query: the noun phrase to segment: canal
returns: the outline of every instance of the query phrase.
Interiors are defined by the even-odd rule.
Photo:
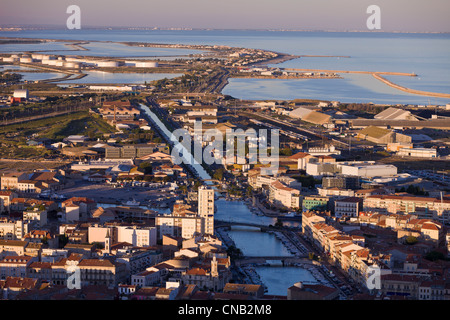
[[[264,284],[267,294],[287,296],[287,289],[295,283],[300,281],[311,284],[320,283],[316,276],[321,276],[309,265],[282,266],[279,260],[273,260],[263,264],[257,265],[252,264],[242,267],[243,271],[250,276],[249,281]],[[261,232],[260,228],[234,226],[226,232],[229,237],[245,256],[250,257],[264,256],[279,257],[294,256],[279,237],[275,233]],[[216,208],[215,219],[223,221],[234,222],[242,222],[253,223],[263,225],[272,225],[276,223],[276,218],[269,217],[262,215],[251,209],[247,202],[243,201],[233,201],[220,198],[215,201]],[[192,155],[179,144],[175,144],[174,148],[183,155],[184,159],[189,162],[200,178],[206,180],[211,178],[201,165],[194,160]],[[151,111],[149,107],[141,104],[142,109],[166,137],[169,141],[176,142],[175,138],[158,117]]]

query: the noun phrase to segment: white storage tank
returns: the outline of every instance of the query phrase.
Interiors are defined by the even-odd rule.
[[[31,57],[21,57],[19,61],[25,63],[32,63],[33,61]]]
[[[44,56],[43,54],[32,54],[32,58],[38,60],[43,60]]]
[[[119,65],[117,61],[98,61],[97,64],[98,67],[118,67]]]
[[[80,64],[75,62],[65,62],[64,65],[65,68],[75,69],[79,69],[80,68]]]
[[[3,62],[17,62],[18,60],[18,58],[15,58],[11,56],[12,57],[5,57],[3,58]]]
[[[136,62],[135,66],[141,68],[153,68],[158,67],[158,63],[153,61],[139,61],[141,62]]]

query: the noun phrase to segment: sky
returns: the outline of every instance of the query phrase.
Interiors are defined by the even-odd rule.
[[[77,5],[80,9],[81,27],[135,27],[241,29],[280,29],[301,30],[368,31],[366,22],[372,14],[366,12],[369,5],[377,5],[380,9],[380,31],[427,32],[450,32],[450,0],[444,0],[119,0],[0,0],[0,26],[14,25],[18,26],[29,25],[65,27],[70,14],[66,13],[68,5]]]

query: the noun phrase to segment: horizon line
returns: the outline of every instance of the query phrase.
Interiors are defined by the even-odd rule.
[[[154,26],[150,27],[142,26],[86,26],[78,30],[89,29],[96,29],[109,30],[113,29],[118,30],[155,30],[178,31],[193,31],[197,30],[218,31],[259,31],[282,32],[322,32],[363,33],[403,33],[426,34],[448,34],[450,31],[413,31],[391,30],[376,30],[354,29],[317,29],[273,28],[222,28],[200,27],[162,27]],[[25,25],[27,24],[17,25],[6,24],[4,25],[0,25],[0,29],[14,28],[29,29],[44,29],[42,30],[55,29],[59,30],[68,29],[64,26],[58,25]],[[8,31],[6,30],[0,30],[1,31]]]

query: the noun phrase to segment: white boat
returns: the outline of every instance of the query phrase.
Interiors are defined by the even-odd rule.
[[[138,202],[133,199],[134,200],[129,200],[125,202],[122,202],[123,205],[130,206],[139,206],[140,204],[140,202]]]

